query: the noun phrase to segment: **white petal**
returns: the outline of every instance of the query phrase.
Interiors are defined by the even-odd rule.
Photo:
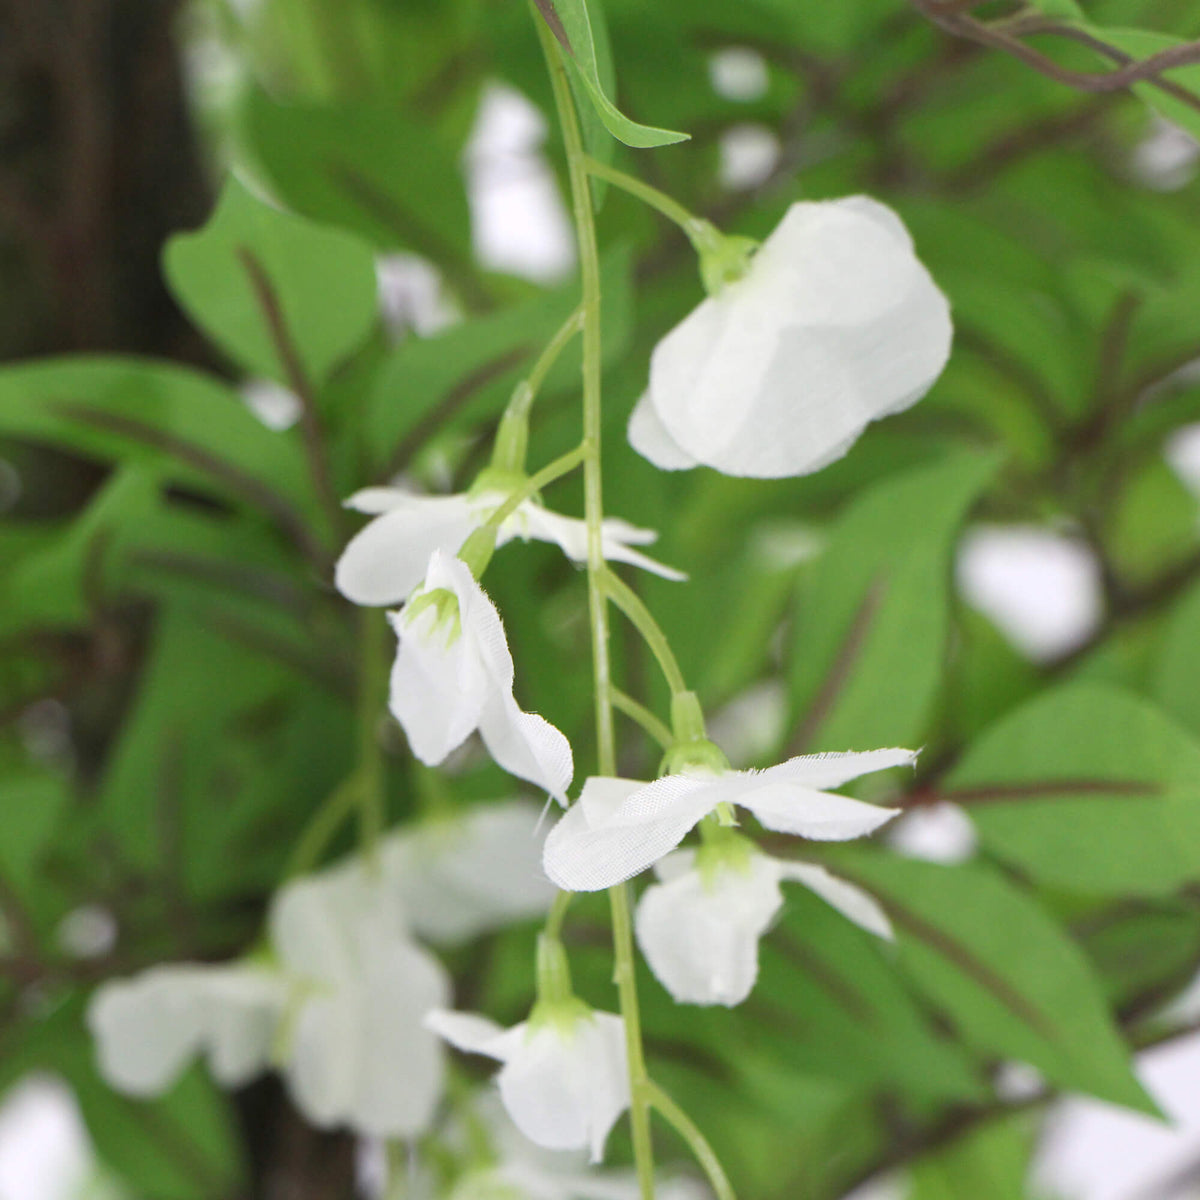
[[[330,992],[318,991],[308,996],[285,1025],[284,1060],[281,1066],[293,1101],[310,1122],[323,1129],[344,1121],[352,1105],[355,1090],[358,1012],[352,993],[343,988]]]
[[[358,1134],[388,1138],[415,1136],[429,1127],[442,1088],[443,1056],[439,1039],[421,1023],[428,1013],[449,1001],[450,985],[446,972],[428,952],[408,941],[396,941],[378,946],[365,956],[363,976],[356,994],[356,1077],[346,1121]]]
[[[833,793],[817,791],[791,783],[781,782],[759,786],[740,795],[737,803],[753,812],[763,826],[772,831],[792,834],[815,840],[840,841],[866,836],[899,814],[900,810],[873,805]]]
[[[201,1046],[205,1021],[201,991],[205,968],[197,966],[165,966],[152,969],[132,979],[106,982],[95,991],[87,1010],[87,1023],[95,1040],[100,1072],[112,1087],[135,1096],[154,1096],[168,1089]]]
[[[431,820],[406,833],[386,837],[380,845],[380,868],[398,893],[415,935],[436,943],[453,944],[547,911],[557,891],[544,875],[541,864],[544,835],[538,832],[540,809],[520,800],[478,806],[455,818]]]
[[[374,501],[376,492],[392,492],[398,499],[353,537],[339,558],[334,578],[338,590],[353,602],[364,605],[389,605],[403,602],[423,578],[431,554],[439,549],[455,555],[478,522],[467,496],[414,496],[389,489],[370,489],[351,498],[348,504],[364,496]]]
[[[486,747],[496,763],[513,775],[527,780],[550,793],[562,806],[567,804],[566,790],[573,776],[573,754],[567,738],[554,726],[540,716],[523,712],[510,694],[493,692],[480,717],[479,730]]]
[[[475,1014],[436,1009],[427,1014],[423,1020],[424,1027],[464,1052],[489,1056],[503,1061],[507,1058],[510,1041],[505,1030],[491,1019]],[[516,1027],[523,1030],[523,1026]]]
[[[462,561],[434,554],[427,577],[430,586],[449,586],[458,598],[461,617],[463,653],[478,664],[478,671],[471,671],[470,680],[483,679],[479,689],[482,701],[476,722],[490,753],[500,766],[550,792],[561,804],[566,802],[566,789],[574,772],[570,744],[562,733],[538,715],[523,713],[513,698],[514,668],[503,626],[496,608]]]
[[[492,683],[468,628],[466,614],[460,611],[460,627],[456,636],[438,621],[438,613],[431,605],[410,619],[405,611],[390,617],[399,639],[398,653],[390,677],[389,708],[405,730],[414,754],[427,765],[439,765],[477,726]],[[431,557],[426,576],[427,590],[438,589],[453,581],[441,567],[449,560],[436,551]]]
[[[641,872],[676,847],[683,838],[721,799],[712,779],[683,776],[669,776],[635,790],[602,824],[591,826],[584,804],[576,803],[564,814],[547,838],[543,863],[548,877],[560,887],[572,891],[594,891],[610,887]]]
[[[218,1083],[226,1087],[239,1087],[260,1073],[268,1065],[273,1038],[286,1003],[286,985],[278,972],[255,966],[237,964],[211,972],[203,993],[204,1037],[211,1072]]]
[[[557,544],[567,557],[578,563],[586,562],[588,554],[587,526],[585,521],[553,512],[534,502],[527,502],[516,515],[523,520],[525,536]],[[628,542],[644,543],[655,541],[657,535],[653,531],[640,529],[623,521],[609,519],[602,523],[602,549],[605,560],[624,562],[647,570],[664,578],[679,581],[687,578],[685,574],[662,564],[632,548]]]
[[[864,890],[832,874],[819,865],[779,860],[779,865],[783,878],[801,883],[853,922],[869,932],[889,940],[893,937],[891,922],[878,902]]]
[[[699,465],[698,460],[680,447],[660,420],[647,392],[638,402],[632,412],[627,429],[627,437],[632,447],[651,463],[663,470],[683,470]]]
[[[354,951],[343,915],[335,901],[336,886],[322,876],[306,876],[288,883],[273,898],[268,917],[269,940],[288,974],[295,979],[324,984],[350,977],[355,972]]]
[[[592,776],[586,780],[577,803],[581,808],[589,826],[598,827],[613,818],[624,803],[636,792],[647,786],[647,781],[630,780],[616,777]]]
[[[368,515],[378,515],[406,505],[415,499],[423,498],[411,490],[390,486],[372,486],[358,490],[343,502],[343,506]]]
[[[757,776],[763,780],[785,779],[816,789],[834,788],[866,774],[893,767],[914,765],[919,752],[896,748],[887,748],[863,752],[830,752],[795,757],[762,772]]]
[[[809,473],[844,453],[869,422],[915,402],[934,381],[948,357],[951,328],[947,303],[912,252],[911,242],[893,213],[885,218],[878,203],[855,196],[849,200],[794,204],[752,261],[745,277],[701,304],[656,347],[651,362],[650,400],[668,438],[694,459],[731,474],[770,477]]]
[[[501,1097],[516,1126],[531,1140],[548,1149],[590,1148],[593,1161],[599,1161],[609,1129],[629,1103],[623,1023],[611,1014],[595,1013],[565,1034],[556,1026],[547,1026],[526,1034],[498,1075]]]
[[[758,942],[782,905],[778,865],[764,855],[754,854],[746,869],[722,868],[711,881],[692,869],[665,883],[653,884],[642,896],[636,915],[637,940],[652,971],[676,1001],[704,1005],[720,1004],[731,1006],[741,1003],[751,991],[758,972]]]

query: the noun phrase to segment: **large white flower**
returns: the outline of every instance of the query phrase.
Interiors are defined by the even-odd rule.
[[[638,942],[652,971],[677,1002],[736,1006],[750,994],[758,973],[758,942],[774,920],[784,901],[779,883],[786,880],[801,883],[863,928],[882,937],[891,937],[890,922],[878,904],[861,889],[832,875],[819,865],[785,861],[764,855],[739,838],[730,856],[697,866],[697,853],[689,850],[673,852],[655,864],[659,881],[644,891],[635,916]]]
[[[662,340],[653,352],[648,390],[634,411],[628,434],[636,450],[666,470],[706,465],[735,476],[774,477],[809,474],[842,456],[871,421],[911,406],[929,389],[947,361],[952,333],[947,301],[916,256],[907,229],[892,210],[866,196],[794,204],[751,260],[743,276],[704,301]]]
[[[513,698],[514,667],[499,614],[463,561],[436,549],[428,561],[423,589],[391,620],[399,639],[399,650],[391,676],[389,708],[406,731],[414,754],[425,764],[435,766],[477,729],[492,757],[506,770],[547,790],[563,803],[573,772],[572,750],[564,735],[540,716],[523,712]]]
[[[355,493],[346,502],[347,506],[375,516],[347,545],[336,566],[335,585],[349,599],[361,605],[389,605],[401,603],[421,581],[431,554],[437,549],[450,556],[457,554],[467,539],[506,499],[505,492],[487,489],[477,493],[430,496],[417,495],[395,487],[371,487]],[[587,558],[587,529],[585,521],[553,512],[532,498],[522,503],[497,529],[498,546],[518,538],[556,543],[571,560],[583,563]],[[658,534],[615,518],[603,521],[602,542],[605,559],[633,564],[668,579],[681,580],[686,576],[644,555],[632,547],[654,543]]]
[[[501,1098],[513,1122],[531,1141],[550,1150],[589,1149],[593,1163],[600,1161],[608,1132],[630,1102],[623,1019],[614,1015],[591,1010],[574,1000],[568,1005],[505,1030],[491,1020],[477,1015],[448,1011],[433,1011],[426,1019],[426,1026],[461,1050],[495,1058],[503,1064],[497,1078]]]
[[[478,805],[463,813],[433,818],[411,829],[384,837],[379,846],[380,871],[398,893],[413,934],[438,944],[456,944],[516,921],[546,913],[557,891],[545,876],[540,863],[544,836],[538,837],[539,807],[521,800]]]
[[[841,785],[860,775],[916,761],[914,752],[901,749],[882,749],[863,753],[849,752],[801,756],[765,770],[669,775],[652,783],[593,776],[586,782],[579,800],[562,816],[547,838],[543,860],[548,877],[561,888],[575,892],[606,889],[643,871],[676,847],[691,829],[721,805],[741,806],[752,812],[766,829],[818,840],[848,840],[869,834],[899,812],[822,790]]]
[[[441,1090],[442,1056],[436,1039],[421,1024],[426,1012],[447,1002],[450,982],[439,963],[407,937],[393,892],[356,863],[287,885],[274,899],[268,920],[272,955],[236,964],[160,966],[130,980],[107,982],[96,991],[88,1012],[102,1074],[116,1089],[139,1096],[157,1095],[169,1088],[195,1053],[206,1052],[216,1079],[227,1087],[241,1085],[273,1063],[282,1072],[298,1108],[318,1126],[344,1125],[364,1135],[395,1137],[417,1134],[428,1126]]]

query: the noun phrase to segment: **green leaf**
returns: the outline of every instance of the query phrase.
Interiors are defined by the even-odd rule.
[[[282,199],[298,212],[316,220],[343,225],[383,249],[405,248],[444,264],[470,262],[470,217],[462,175],[454,154],[428,127],[408,120],[389,107],[279,104],[261,90],[252,90],[244,102],[243,121],[253,149]]]
[[[70,792],[66,779],[50,770],[29,768],[19,773],[13,773],[0,782],[0,822],[5,833],[0,840],[0,877],[20,894],[31,884],[46,851],[51,844],[57,823],[69,802]]]
[[[256,198],[231,176],[209,221],[198,231],[176,235],[167,242],[163,257],[164,272],[174,295],[195,322],[245,369],[295,387],[297,367],[314,386],[366,339],[377,317],[377,288],[373,256],[369,247],[353,235],[281,211]]]
[[[586,92],[604,125],[615,138],[632,147],[647,148],[677,143],[688,139],[690,135],[638,124],[625,117],[608,98],[601,82],[593,33],[586,0],[534,0],[551,32],[563,50],[566,60],[573,67],[575,77]]]
[[[236,393],[215,379],[184,367],[133,358],[79,356],[0,368],[0,434],[50,444],[106,461],[155,467],[171,480],[249,503],[294,525],[316,510],[301,448],[295,436],[271,431],[255,418]]]
[[[1151,693],[1164,709],[1196,736],[1200,737],[1200,611],[1200,586],[1193,586],[1171,614],[1164,630],[1151,684]]]
[[[1182,44],[1185,39],[1162,33],[1135,29],[1095,28],[1091,30],[1100,38],[1139,60]],[[1200,110],[1148,83],[1136,83],[1131,90],[1158,113],[1177,124],[1194,137],[1200,138]],[[1192,64],[1161,73],[1163,79],[1180,85],[1195,94],[1200,94],[1200,64]]]
[[[976,742],[946,779],[946,794],[967,803],[985,847],[1037,880],[1053,887],[1105,895],[1165,896],[1200,878],[1200,746],[1153,705],[1117,688],[1093,684],[1072,684],[1037,697],[998,723]]]
[[[886,480],[860,495],[833,529],[826,549],[799,586],[790,675],[791,708],[798,722],[795,746],[840,749],[920,743],[941,677],[948,620],[950,557],[958,528],[971,504],[997,469],[997,457],[964,452],[933,466],[924,466]]]
[[[1033,1065],[1055,1084],[1154,1115],[1158,1112],[1132,1072],[1129,1053],[1113,1023],[1099,983],[1083,954],[1034,900],[987,866],[972,864],[952,867],[872,853],[837,859],[837,871],[866,887],[882,901],[896,926],[900,966],[945,1011],[964,1039],[981,1050]]]
[[[1028,1200],[1027,1183],[1035,1129],[1027,1113],[1001,1121],[992,1121],[970,1132],[939,1152],[919,1159],[912,1170],[912,1189],[905,1200],[1001,1200]]]
[[[1057,19],[1082,22],[1086,22],[1086,15],[1076,0],[1032,0],[1031,7],[1040,11],[1047,16]]]

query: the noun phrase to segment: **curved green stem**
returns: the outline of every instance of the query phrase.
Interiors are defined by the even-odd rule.
[[[523,503],[549,484],[566,475],[582,462],[586,462],[586,446],[580,445],[562,455],[524,481],[521,487],[514,489],[500,506],[491,513],[480,528],[497,531],[501,524]]]
[[[614,686],[609,689],[612,706],[639,724],[664,750],[670,749],[675,741],[670,727],[645,706],[628,694]]]
[[[613,572],[605,568],[603,581],[606,594],[630,621],[642,637],[658,663],[673,694],[677,695],[688,690],[681,670],[665,634],[645,604],[629,586]]]
[[[387,626],[384,611],[365,607],[360,613],[359,648],[359,688],[357,708],[358,742],[358,808],[360,848],[372,863],[386,823],[385,768],[383,750],[379,737],[378,724],[387,684]]]
[[[532,393],[536,396],[557,359],[576,334],[582,331],[584,322],[584,310],[582,305],[574,310],[544,349],[526,377],[526,381]]]
[[[669,195],[635,177],[588,156],[585,160],[585,167],[589,173],[614,185],[641,200],[679,226],[698,249],[712,236],[713,226],[707,220],[698,217]]]
[[[736,1200],[734,1190],[710,1144],[685,1111],[658,1085],[652,1082],[649,1084],[651,1104],[683,1138],[698,1163],[704,1171],[719,1200]]]
[[[310,872],[318,865],[327,847],[341,826],[356,810],[359,804],[360,779],[357,769],[341,782],[319,806],[298,840],[291,856],[286,873],[287,878],[293,878]]]
[[[583,299],[583,351],[582,358],[584,477],[585,510],[588,532],[588,594],[593,656],[598,768],[600,775],[616,775],[616,758],[608,647],[609,634],[602,535],[603,509],[601,459],[601,292],[598,247],[582,138],[560,46],[531,2],[530,7],[547,62],[566,151],[581,271]],[[631,1094],[630,1114],[635,1162],[642,1200],[654,1200],[654,1166],[646,1067],[642,1043],[634,963],[632,925],[625,884],[610,889],[616,981],[625,1031]]]
[[[560,938],[563,922],[567,911],[575,893],[559,890],[556,895],[549,912],[544,927],[544,933],[548,936],[554,938]]]

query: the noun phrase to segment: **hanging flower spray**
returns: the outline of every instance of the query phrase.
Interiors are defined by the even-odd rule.
[[[444,1086],[441,1042],[500,1061],[499,1096],[519,1131],[540,1146],[601,1157],[609,1130],[628,1110],[640,1200],[657,1194],[650,1114],[656,1111],[681,1135],[721,1200],[734,1192],[704,1133],[652,1077],[643,1044],[634,969],[635,937],[652,971],[679,1003],[737,1005],[751,992],[758,971],[758,945],[782,905],[781,882],[797,882],[874,935],[890,937],[889,920],[871,896],[818,865],[766,854],[738,813],[748,813],[764,830],[822,842],[865,837],[896,813],[832,791],[864,774],[913,764],[912,750],[857,748],[791,759],[761,771],[734,770],[707,735],[704,714],[655,618],[615,565],[630,565],[679,582],[684,575],[639,551],[656,535],[606,515],[602,475],[601,282],[591,183],[598,178],[639,198],[680,225],[697,251],[705,298],[653,351],[647,388],[628,424],[632,447],[664,470],[701,466],[757,478],[809,474],[844,454],[868,423],[917,402],[945,365],[952,335],[947,305],[894,212],[865,196],[794,204],[763,244],[723,234],[656,189],[587,155],[577,106],[589,104],[611,133],[633,147],[662,145],[684,136],[635,124],[615,109],[601,88],[584,0],[537,0],[530,13],[549,69],[566,156],[581,272],[581,302],[519,384],[498,429],[490,462],[465,494],[423,498],[391,486],[359,490],[346,503],[373,518],[347,545],[336,568],[337,587],[356,604],[388,607],[398,645],[387,704],[419,761],[434,768],[477,731],[494,762],[566,808],[546,838],[543,862],[532,834],[537,810],[508,805],[413,833],[378,836],[378,747],[365,740],[360,770],[330,802],[338,812],[362,808],[362,854],[313,875],[326,835],[321,825],[297,852],[297,876],[274,897],[264,945],[236,964],[165,966],[98,990],[90,1011],[102,1069],[114,1086],[141,1096],[165,1090],[193,1055],[205,1054],[218,1081],[232,1087],[273,1065],[312,1122],[388,1138],[415,1137],[430,1126]],[[596,760],[576,799],[569,798],[576,765],[568,738],[546,718],[519,707],[520,682],[501,617],[483,586],[492,556],[514,538],[548,541],[586,569],[595,706]],[[507,1030],[485,1017],[451,1011],[449,976],[430,949],[527,916],[546,915],[535,962],[536,1001],[526,1020]],[[571,892],[608,890],[618,1011],[597,1012],[574,994],[563,932]],[[525,460],[538,391],[554,361],[578,336],[582,343],[582,422],[577,446],[533,471]],[[608,658],[613,612],[643,637],[673,696],[664,720],[619,689]],[[619,779],[613,709],[621,709],[665,745],[660,779]],[[584,520],[557,515],[541,501],[542,490],[576,472],[583,474]],[[632,915],[628,882],[653,866],[657,874]],[[364,689],[368,727],[380,697]]]

